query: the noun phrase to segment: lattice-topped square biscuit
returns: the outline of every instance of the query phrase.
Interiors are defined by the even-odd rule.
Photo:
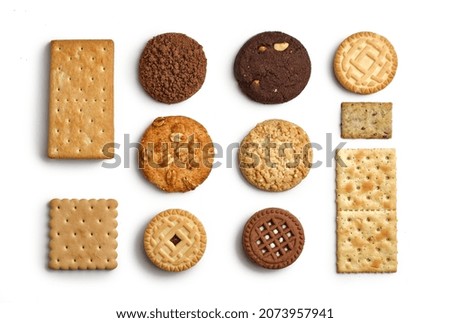
[[[50,202],[50,239],[49,268],[54,269],[113,269],[117,267],[117,254],[116,250],[117,244],[116,240],[117,234],[116,228],[117,226],[117,201],[111,199],[107,200],[103,199],[97,200],[55,199]]]
[[[53,40],[51,46],[49,113],[48,155],[51,158],[96,159],[113,158],[113,153],[105,151],[114,140],[113,103],[113,69],[114,45],[112,40]]]

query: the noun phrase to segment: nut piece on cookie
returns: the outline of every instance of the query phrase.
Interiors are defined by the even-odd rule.
[[[272,104],[283,103],[291,100],[298,96],[305,88],[309,80],[311,72],[311,63],[307,51],[300,41],[290,35],[280,32],[263,32],[252,37],[242,46],[235,59],[234,66],[234,74],[240,88],[249,98],[257,102],[265,104]]]

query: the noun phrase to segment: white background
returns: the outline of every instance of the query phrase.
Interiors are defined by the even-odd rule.
[[[0,5],[1,54],[0,59],[1,202],[0,221],[0,322],[17,322],[35,319],[46,322],[117,321],[115,310],[196,309],[246,310],[257,314],[261,307],[305,307],[332,308],[335,322],[354,322],[407,321],[415,318],[436,322],[448,321],[449,260],[447,239],[450,226],[448,203],[449,168],[448,129],[449,20],[444,1],[207,1],[42,1],[2,1]],[[135,150],[130,150],[130,167],[102,168],[102,161],[59,161],[46,158],[49,57],[49,40],[74,39],[110,38],[115,41],[115,139],[122,147],[116,152],[124,157],[124,134],[129,134],[131,142],[136,142],[154,118],[165,115],[186,115],[204,124],[214,141],[224,148],[239,141],[258,122],[271,118],[281,118],[295,122],[307,131],[311,140],[325,149],[315,152],[315,160],[324,161],[298,187],[284,193],[270,193],[257,190],[245,182],[235,164],[235,151],[216,160],[223,164],[213,170],[209,178],[194,191],[183,194],[162,193],[145,181],[136,166]],[[335,168],[327,167],[326,134],[332,133],[332,148],[340,142],[340,105],[341,101],[391,101],[394,105],[393,140],[348,140],[346,147],[393,147],[397,148],[398,202],[398,272],[394,274],[338,275],[335,269]],[[48,202],[53,198],[114,198],[118,200],[118,268],[112,271],[51,271],[47,269],[48,249]],[[242,44],[256,33],[273,30],[283,31],[299,39],[308,50],[312,63],[311,80],[301,95],[286,104],[267,106],[251,102],[240,92],[232,75],[234,57]],[[150,38],[164,32],[183,32],[202,43],[208,59],[207,76],[202,89],[188,101],[170,106],[157,103],[143,91],[137,79],[137,65],[141,50]],[[361,96],[344,91],[334,79],[331,65],[335,50],[340,42],[352,33],[365,30],[377,32],[388,38],[396,48],[399,64],[395,79],[386,89],[369,96]],[[146,223],[157,213],[168,208],[183,208],[197,215],[207,229],[208,239],[206,253],[198,265],[183,273],[168,273],[158,270],[146,259],[141,242]],[[257,268],[248,261],[241,250],[240,237],[243,224],[255,211],[269,206],[282,207],[294,213],[304,225],[306,238],[305,249],[297,262],[284,270],[270,271]],[[227,156],[234,164],[226,167]]]

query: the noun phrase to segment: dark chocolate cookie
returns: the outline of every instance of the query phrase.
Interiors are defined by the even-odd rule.
[[[237,54],[234,65],[234,75],[242,91],[253,100],[265,104],[271,104],[287,102],[300,94],[307,84],[309,80],[311,72],[311,65],[308,53],[305,48],[298,40],[291,36],[281,32],[264,32],[254,36],[245,43]]]
[[[181,33],[164,33],[153,38],[148,42],[141,55],[139,65],[139,81],[147,93],[156,100],[168,104],[177,103],[185,100],[189,98],[199,90],[203,84],[205,79],[207,61],[202,46],[193,39]]]
[[[280,269],[291,265],[300,255],[303,249],[304,243],[304,232],[301,224],[297,218],[289,212],[285,210],[277,208],[266,208],[255,213],[247,222],[244,228],[242,239],[243,247],[248,257],[259,266],[270,269]]]

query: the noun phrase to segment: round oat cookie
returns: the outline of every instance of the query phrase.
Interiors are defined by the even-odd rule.
[[[397,57],[395,50],[391,43],[384,37],[372,32],[358,32],[348,37],[341,43],[336,52],[334,60],[334,72],[337,79],[343,87],[352,92],[360,94],[369,94],[377,92],[385,88],[394,78],[398,64]]]
[[[299,220],[288,211],[278,208],[266,208],[255,213],[246,223],[243,231],[242,242],[244,250],[250,260],[262,267],[270,269],[280,269],[288,266],[295,262],[302,252],[305,240],[303,228]]]
[[[240,169],[246,180],[254,186],[262,190],[269,191],[286,191],[296,186],[308,175],[312,161],[312,151],[310,141],[308,135],[302,128],[295,124],[285,120],[271,119],[257,124],[247,135],[241,142],[238,155]]]
[[[179,209],[168,209],[156,215],[147,225],[144,235],[144,249],[149,259],[158,267],[167,271],[177,272],[189,269],[196,264],[202,257],[205,251],[207,238],[205,230],[201,222],[192,214],[187,211]]]
[[[206,180],[210,173],[212,168],[214,156],[214,147],[211,139],[205,127],[198,122],[190,118],[182,116],[157,117],[147,129],[141,139],[139,151],[139,167],[142,171],[146,179],[163,191],[172,192],[186,192],[194,189]]]
[[[195,40],[181,33],[166,33],[157,36],[148,41],[141,55],[139,65],[139,80],[145,91],[156,100],[168,104],[177,103],[185,100],[189,98],[199,90],[205,81],[207,61],[202,46]]]
[[[235,58],[234,67],[234,74],[240,88],[248,97],[257,102],[268,104],[274,104],[287,102],[298,96],[306,86],[309,80],[311,72],[311,65],[309,56],[304,46],[295,38],[287,34],[280,32],[264,32],[251,37],[242,47]]]

